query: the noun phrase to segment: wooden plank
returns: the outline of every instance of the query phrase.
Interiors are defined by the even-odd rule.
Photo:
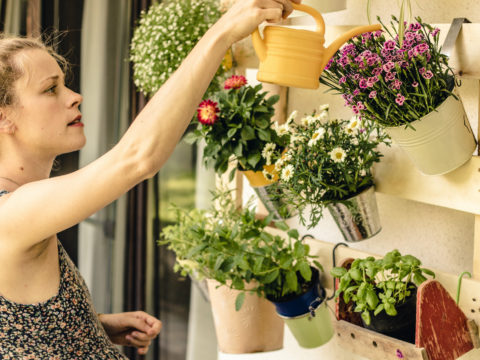
[[[381,162],[375,165],[374,169],[375,173],[376,191],[386,194],[448,208],[480,215],[480,157],[474,156],[465,164],[450,173],[443,175],[427,176],[419,172],[405,153],[397,145],[392,145],[391,148],[381,146],[381,150],[384,155]]]
[[[474,278],[480,280],[480,217],[479,215],[475,215],[474,226],[474,233],[473,254],[473,274],[472,274]]]
[[[467,323],[467,319],[465,315],[458,307],[453,299],[437,280],[429,280],[419,285],[417,296],[417,314],[416,345],[425,349],[428,354],[430,360],[454,360],[472,350],[474,347]]]
[[[400,359],[419,360],[429,360],[428,356],[424,348],[418,348],[413,344],[392,338],[376,332],[355,325],[342,320],[333,322],[336,333],[337,341],[341,347],[354,353],[365,357],[371,360],[396,360]]]

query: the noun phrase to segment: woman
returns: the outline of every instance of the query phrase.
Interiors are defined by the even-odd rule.
[[[140,182],[153,176],[167,160],[191,119],[200,100],[228,48],[236,41],[248,35],[263,21],[276,22],[293,10],[288,0],[243,0],[237,2],[203,37],[184,62],[145,107],[116,146],[97,160],[74,173],[49,179],[55,157],[60,154],[78,150],[86,143],[79,108],[82,97],[65,86],[58,55],[37,41],[29,39],[0,39],[0,191],[0,324],[0,359],[65,359],[95,357],[101,359],[124,359],[111,343],[138,347],[140,353],[146,353],[151,340],[159,334],[161,322],[143,312],[101,315],[95,313],[83,281],[61,246],[55,234],[78,223],[113,201]]]

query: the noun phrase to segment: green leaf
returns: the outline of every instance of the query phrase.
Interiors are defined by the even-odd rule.
[[[297,239],[299,238],[299,234],[297,230],[296,229],[292,229],[287,232],[288,236],[290,236],[292,238]],[[297,243],[296,241],[295,246],[297,246],[297,244],[302,244],[298,242]],[[302,256],[304,255],[299,255]]]
[[[276,279],[279,275],[279,269],[276,269],[270,272],[264,277],[263,282],[264,284],[268,284],[271,283],[276,280]]]
[[[277,221],[276,223],[275,221],[275,226],[279,229],[283,231],[285,231],[289,230],[289,226],[283,221]]]
[[[335,267],[331,269],[330,272],[331,275],[336,278],[340,278],[347,273],[347,270],[345,268],[341,267]]]
[[[183,138],[184,141],[189,144],[192,144],[198,140],[202,137],[200,132],[196,130],[191,132],[190,132],[186,135]]]
[[[243,153],[243,146],[241,142],[238,142],[236,146],[234,147],[233,151],[235,156],[238,158],[242,157]]]
[[[214,269],[214,271],[218,271],[223,263],[225,259],[224,260],[224,256],[220,255],[221,256],[218,256],[215,262]]]
[[[371,321],[370,311],[366,310],[362,312],[361,317],[365,323],[365,324],[370,325]]]
[[[202,244],[194,247],[188,252],[186,256],[187,258],[188,259],[205,249],[207,246],[207,244]]]
[[[379,301],[378,297],[376,294],[372,289],[368,289],[367,291],[366,298],[367,303],[369,306],[370,310],[372,310],[376,308]]]
[[[241,131],[241,135],[242,139],[246,141],[255,139],[255,132],[253,128],[247,125],[243,127]]]
[[[253,272],[256,273],[260,272],[261,270],[264,259],[262,256],[258,256],[255,260],[253,268]]]
[[[363,279],[362,272],[360,269],[354,269],[350,270],[350,272],[351,278],[357,281],[361,281]]]
[[[238,294],[235,301],[235,307],[236,311],[239,311],[241,308],[244,302],[245,298],[245,292],[242,292]]]
[[[253,153],[249,155],[247,159],[248,164],[252,166],[254,168],[258,163],[261,159],[261,154],[257,153]]]
[[[421,268],[420,270],[424,273],[435,278],[435,274],[434,272],[430,270],[425,268]]]
[[[237,130],[236,128],[234,128],[230,129],[227,133],[227,137],[230,138],[231,138],[236,134]]]
[[[423,283],[423,282],[427,280],[421,273],[417,272],[414,275],[413,279],[415,284],[418,286]]]
[[[290,271],[288,272],[287,272],[285,277],[286,279],[286,283],[289,289],[291,289],[293,293],[294,292],[296,291],[298,287],[298,283],[297,276],[295,271]]]
[[[258,129],[257,131],[259,139],[260,139],[267,142],[271,142],[271,133],[269,131],[262,129]]]
[[[376,308],[374,312],[374,315],[377,316],[380,312],[384,310],[384,306],[382,302],[381,304],[379,304]]]
[[[310,281],[311,280],[312,272],[310,265],[305,261],[303,261],[299,263],[297,267],[301,275],[306,281]]]

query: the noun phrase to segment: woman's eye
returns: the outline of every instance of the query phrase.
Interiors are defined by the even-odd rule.
[[[45,91],[47,93],[55,93],[56,91],[57,86],[55,85],[53,86],[52,86]]]

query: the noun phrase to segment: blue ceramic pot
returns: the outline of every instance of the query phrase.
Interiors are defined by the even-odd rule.
[[[308,290],[301,295],[278,300],[276,299],[269,299],[275,306],[278,314],[285,317],[296,317],[305,314],[318,307],[325,299],[325,290],[320,286],[319,279],[319,271],[312,267],[312,275],[311,284]]]

